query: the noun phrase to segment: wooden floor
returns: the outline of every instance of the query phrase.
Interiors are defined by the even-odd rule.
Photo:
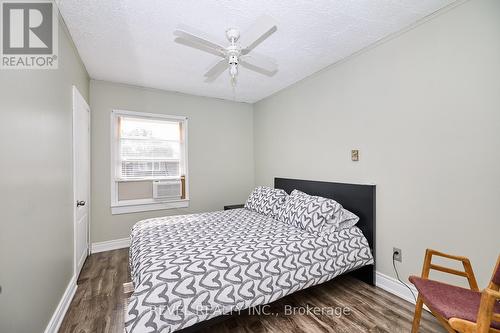
[[[235,316],[202,331],[211,333],[220,332],[234,333],[245,332],[328,332],[336,333],[381,332],[393,333],[410,332],[414,306],[384,291],[349,277],[340,277],[327,283],[293,294],[275,302],[266,310],[274,314],[269,316],[261,316],[254,314],[243,314]],[[124,332],[123,324],[125,297],[122,284],[129,281],[128,262],[128,249],[93,254],[87,259],[78,281],[78,288],[62,324],[59,332],[98,333]],[[296,307],[305,306],[327,308],[341,307],[350,309],[350,314],[337,317],[325,309],[323,314],[285,315],[285,305]],[[424,313],[420,333],[445,332],[430,314]]]

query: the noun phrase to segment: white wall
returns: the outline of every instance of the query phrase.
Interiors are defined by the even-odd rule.
[[[392,276],[392,246],[402,247],[404,262],[400,265],[403,278],[412,273],[419,274],[425,248],[429,247],[471,257],[482,287],[489,279],[499,251],[500,231],[500,0],[473,0],[438,16],[408,32],[298,83],[256,104],[254,122],[256,184],[271,184],[275,176],[332,181],[377,184],[377,270]],[[351,162],[350,149],[360,149],[360,162]]]
[[[89,78],[65,27],[60,20],[59,37],[59,68],[55,70],[0,70],[0,195],[0,282],[2,289],[0,296],[0,332],[19,333],[44,331],[73,274],[73,205],[72,172],[72,84],[76,86],[88,101]]]
[[[222,210],[224,205],[244,202],[254,184],[253,135],[253,117],[251,105],[183,94],[143,88],[92,80],[90,86],[92,117],[92,205],[91,242],[98,242],[129,237],[131,226],[140,220],[153,217],[207,211]],[[110,113],[114,109],[189,116],[188,151],[190,194],[189,208],[116,215],[111,215],[110,202]]]

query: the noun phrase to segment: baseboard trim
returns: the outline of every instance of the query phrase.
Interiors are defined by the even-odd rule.
[[[130,246],[130,238],[121,238],[123,239],[119,239],[101,242],[92,243],[91,248],[91,253],[96,253],[113,250],[119,249],[126,248]]]
[[[409,302],[415,305],[415,301],[412,294],[411,294],[410,290],[403,285],[396,279],[392,277],[386,275],[377,271],[376,274],[376,286]],[[418,292],[413,285],[409,284],[409,286],[415,295],[418,298]]]
[[[54,333],[58,332],[66,313],[73,298],[75,294],[77,287],[77,280],[76,276],[73,276],[70,281],[57,307],[52,316],[44,332],[47,333]]]

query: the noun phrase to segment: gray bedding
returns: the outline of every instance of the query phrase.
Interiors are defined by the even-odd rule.
[[[367,241],[356,226],[323,236],[319,236],[246,209],[224,211],[158,218],[141,221],[133,227],[131,235],[130,260],[131,274],[135,289],[126,311],[126,331],[130,333],[147,332],[173,332],[220,315],[258,305],[266,304],[299,290],[327,281],[345,272],[374,262]]]

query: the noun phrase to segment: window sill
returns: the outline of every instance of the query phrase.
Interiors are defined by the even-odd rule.
[[[132,179],[117,178],[116,177],[115,182],[123,183],[132,182],[152,182],[156,181],[175,180],[181,180],[182,175],[177,177],[172,177],[152,178],[130,178]]]
[[[125,203],[119,203],[111,206],[111,211],[112,215],[133,213],[160,210],[172,209],[181,208],[185,208],[189,207],[189,199],[183,199],[179,200],[163,202],[149,202],[139,203],[135,202]]]

